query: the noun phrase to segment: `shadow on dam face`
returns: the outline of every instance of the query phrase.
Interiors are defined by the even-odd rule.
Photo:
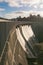
[[[39,22],[41,23],[33,23],[31,26],[35,35],[38,40],[39,43],[42,43],[43,41],[43,22]]]
[[[15,35],[18,42],[17,42],[17,45],[20,44],[20,46],[16,46],[16,49],[17,49],[17,47],[22,47],[23,50],[22,51],[23,51],[23,54],[25,52],[28,58],[36,58],[37,57],[37,53],[38,51],[34,49],[34,44],[40,43],[43,42],[43,23],[41,22],[41,23],[33,23],[29,25],[18,25],[18,27],[16,27],[16,32],[15,33],[13,33],[15,30],[13,29],[13,26],[14,26],[14,22],[12,22],[13,24],[11,24],[11,22],[10,23],[6,23],[7,24],[3,23],[3,26],[2,23],[0,23],[1,26],[1,29],[0,30],[1,32],[0,32],[1,38],[0,38],[1,39],[0,42],[1,42],[0,50],[1,49],[0,54],[1,55],[2,49],[3,49],[6,39],[10,31],[13,32],[11,33],[8,39],[9,42],[10,42],[11,50],[13,47],[12,46],[15,46],[11,44],[14,42],[15,36]],[[6,28],[6,25],[7,25],[7,28]],[[9,29],[9,26],[10,26],[10,29]],[[18,52],[16,51],[18,53],[19,51]],[[24,55],[21,55],[24,56]],[[23,58],[26,59],[23,57]],[[13,35],[12,34],[13,33]],[[15,34],[15,33],[17,33]],[[2,47],[2,49],[1,48]],[[11,30],[12,29],[12,30]],[[13,40],[13,41],[12,40]],[[8,46],[9,47],[9,46]],[[8,48],[7,48],[8,49]],[[13,49],[14,50],[14,49]],[[21,54],[21,53],[20,53]],[[21,61],[20,62],[21,62]]]

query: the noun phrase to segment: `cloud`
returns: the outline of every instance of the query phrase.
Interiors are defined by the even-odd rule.
[[[43,4],[43,0],[0,0],[0,2],[4,2],[2,1],[9,3],[7,4],[11,7],[20,7],[27,6],[27,5],[31,7],[31,6],[35,7],[35,8],[39,6],[40,2],[41,3]]]
[[[36,8],[37,6],[38,5],[39,5],[41,1],[39,0],[7,0],[7,2],[8,2],[10,6],[15,7],[28,6],[26,5],[30,6],[33,6]],[[33,5],[36,5],[36,6],[35,6]]]
[[[22,11],[18,11],[20,12],[12,12],[7,14],[6,13],[4,17],[9,18],[15,18],[21,16],[21,17],[28,16],[28,12]]]
[[[37,0],[21,0],[21,3],[26,4],[31,4],[32,5],[38,3],[36,2],[40,2]]]
[[[32,6],[37,9],[37,5]]]
[[[43,8],[43,4],[42,5],[41,3],[40,8]]]
[[[9,6],[14,7],[18,7],[19,5],[19,3],[15,0],[5,0],[5,2],[7,2]]]
[[[0,8],[0,12],[5,11],[5,9],[4,8]]]
[[[5,0],[0,0],[0,2],[3,2]]]
[[[4,0],[4,2],[7,2],[10,7],[21,7],[23,5],[19,4],[22,2],[19,0]]]
[[[40,0],[21,0],[21,3],[25,5],[27,5],[31,7],[37,8],[41,2]]]
[[[19,2],[16,0],[0,0],[0,2],[4,2],[9,3],[7,4],[11,7],[20,7]]]
[[[43,16],[43,11],[35,11],[31,10],[29,11],[22,11],[16,12],[18,11],[8,13],[4,15],[4,17],[9,19],[19,17],[19,16],[23,17],[27,17],[31,14],[34,15],[41,14],[39,15]]]

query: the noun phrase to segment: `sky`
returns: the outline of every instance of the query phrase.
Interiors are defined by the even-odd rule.
[[[43,0],[0,0],[0,17],[9,18],[7,19],[15,18],[20,16],[23,17],[27,17],[31,14],[34,15],[41,14],[39,15],[43,17]]]

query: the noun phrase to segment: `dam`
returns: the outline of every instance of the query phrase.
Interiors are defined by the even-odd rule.
[[[32,58],[33,59],[34,58],[34,59],[37,58],[38,55],[38,49],[37,48],[34,48],[34,45],[36,45],[37,43],[39,43],[43,41],[43,39],[39,40],[39,38],[41,38],[41,36],[43,37],[41,33],[41,36],[38,35],[40,34],[41,30],[43,34],[43,31],[42,31],[43,27],[42,26],[43,24],[42,23],[40,24],[40,23],[33,23],[31,24],[29,23],[27,24],[25,23],[25,24],[23,23],[22,24],[21,23],[16,25],[16,26],[15,23],[13,22],[12,23],[10,22],[10,23],[6,23],[6,24],[5,23],[2,23],[0,24],[2,26],[1,24],[3,24],[3,28],[2,29],[3,29],[4,33],[2,32],[3,35],[5,36],[5,39],[3,38],[4,44],[2,49],[2,52],[0,52],[0,63],[1,63],[1,65],[5,64],[4,65],[31,65],[31,64],[35,65],[34,62],[31,62],[31,64],[30,63],[29,64],[27,58],[30,58],[31,59]],[[2,40],[0,42],[2,42],[1,44],[3,44]],[[11,27],[9,28],[9,26]],[[6,27],[7,24],[7,27]],[[7,32],[5,33],[5,32]],[[40,28],[41,28],[41,29]],[[2,30],[1,30],[2,31]],[[5,35],[6,34],[6,35]],[[2,36],[3,37],[3,36]],[[2,39],[2,38],[1,38]],[[0,48],[1,48],[1,47]],[[4,49],[4,50],[3,50]]]

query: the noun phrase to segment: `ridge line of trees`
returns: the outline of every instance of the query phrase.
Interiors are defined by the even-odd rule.
[[[38,21],[42,22],[43,21],[43,17],[41,17],[38,13],[37,17],[36,15],[29,14],[31,15],[28,17],[23,17],[23,18],[20,16],[16,18],[13,18],[10,20],[15,21],[34,21],[32,22],[36,21],[38,22]]]

